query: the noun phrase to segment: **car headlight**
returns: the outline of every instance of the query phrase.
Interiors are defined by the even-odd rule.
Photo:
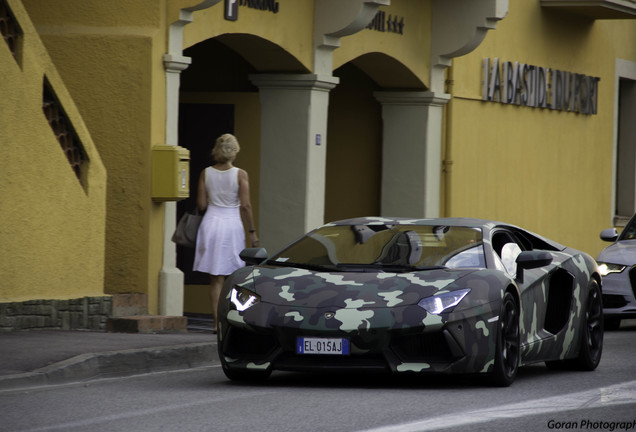
[[[439,314],[457,305],[470,291],[470,289],[463,289],[432,296],[421,299],[417,304],[431,314]]]
[[[605,276],[611,273],[619,273],[623,271],[626,267],[625,265],[615,264],[609,263],[599,262],[599,269],[601,276]]]
[[[260,301],[260,296],[253,292],[243,287],[238,286],[234,286],[231,291],[231,295],[230,299],[232,304],[236,307],[236,310],[240,311],[244,311],[251,307]]]

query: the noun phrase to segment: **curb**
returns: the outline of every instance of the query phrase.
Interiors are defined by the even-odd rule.
[[[98,379],[120,377],[149,373],[192,368],[211,365],[218,363],[217,346],[216,342],[136,349],[132,349],[79,355],[30,372],[5,376],[0,376],[0,392],[4,391]]]

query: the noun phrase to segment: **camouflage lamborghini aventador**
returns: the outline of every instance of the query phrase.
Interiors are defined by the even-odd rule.
[[[498,386],[511,385],[520,366],[543,361],[548,367],[594,370],[600,361],[603,339],[601,280],[596,262],[589,256],[512,225],[476,219],[422,219],[376,218],[353,219],[331,223],[310,232],[270,258],[264,249],[245,249],[240,257],[249,264],[226,279],[219,307],[218,349],[223,369],[229,379],[264,379],[274,370],[295,371],[364,370],[400,373],[462,373],[481,374]]]

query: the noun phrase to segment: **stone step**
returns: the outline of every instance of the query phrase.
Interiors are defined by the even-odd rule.
[[[166,316],[144,315],[139,315],[135,316],[110,317],[107,322],[107,332],[133,333],[166,333],[187,332],[187,318],[183,316]]]

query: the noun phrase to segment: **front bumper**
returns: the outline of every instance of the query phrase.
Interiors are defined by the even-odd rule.
[[[253,308],[264,309],[257,313],[250,313],[252,320],[233,311],[221,318],[219,338],[219,354],[225,368],[240,370],[328,371],[342,370],[361,370],[389,372],[477,373],[490,371],[494,361],[496,327],[497,321],[489,305],[483,306],[459,313],[428,315],[422,310],[394,308],[391,312],[392,317],[409,315],[410,326],[393,320],[388,326],[386,319],[371,319],[356,329],[325,328],[325,324],[314,319],[315,326],[310,325],[313,317],[323,317],[327,311],[320,310],[304,311],[303,316],[309,317],[303,325],[285,325],[272,307],[266,312],[266,305],[260,304]],[[350,343],[350,355],[296,354],[297,337],[314,337],[347,338]],[[421,314],[415,321],[413,313]]]
[[[603,313],[606,318],[636,318],[636,265],[619,273],[612,273],[604,276],[602,281],[603,291],[602,295],[603,301]]]

